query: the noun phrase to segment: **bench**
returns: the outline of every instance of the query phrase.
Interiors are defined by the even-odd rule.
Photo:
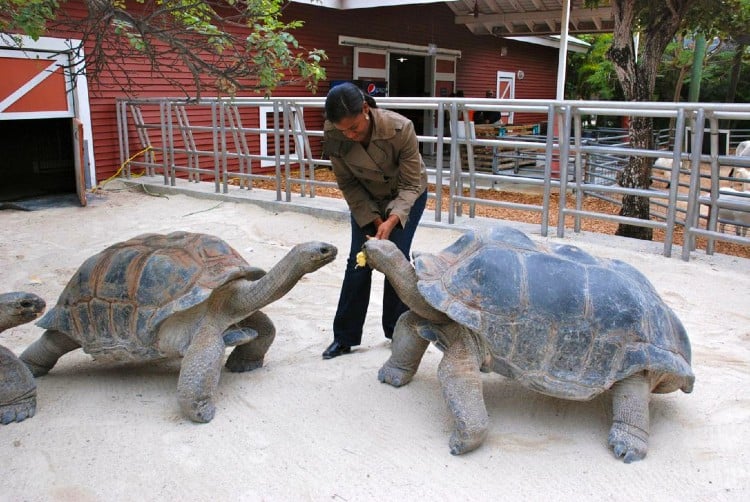
[[[534,167],[536,163],[535,155],[527,158],[519,154],[519,149],[515,147],[496,147],[473,145],[475,170],[496,174],[500,171],[512,169],[516,172],[522,167]],[[506,125],[484,124],[474,124],[473,129],[477,139],[496,139],[501,137],[539,135],[539,124],[510,124]],[[461,158],[463,166],[467,165],[466,147],[461,144]]]

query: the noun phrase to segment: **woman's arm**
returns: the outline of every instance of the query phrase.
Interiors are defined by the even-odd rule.
[[[398,159],[399,170],[397,190],[399,194],[386,206],[386,214],[390,217],[395,215],[402,226],[405,226],[408,215],[416,199],[421,195],[425,188],[422,184],[423,171],[424,167],[420,153],[418,141],[413,124],[410,120],[401,131],[399,136],[400,144]]]
[[[376,203],[372,199],[369,193],[340,157],[331,157],[332,168],[338,185],[357,224],[361,227],[373,222],[379,217],[379,209]]]

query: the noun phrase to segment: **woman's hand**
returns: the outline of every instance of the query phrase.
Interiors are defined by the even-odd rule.
[[[379,218],[375,220],[376,232],[374,238],[381,239],[388,239],[390,235],[394,228],[398,225],[400,221],[397,215],[391,214],[384,222]],[[380,223],[377,221],[380,220]]]

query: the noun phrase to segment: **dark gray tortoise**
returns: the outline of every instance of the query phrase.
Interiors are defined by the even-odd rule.
[[[413,267],[391,241],[369,240],[363,248],[368,265],[384,273],[410,309],[397,321],[391,356],[379,372],[379,380],[397,387],[410,382],[430,340],[444,352],[437,375],[456,425],[449,446],[454,455],[477,449],[487,435],[488,418],[482,394],[481,372],[492,371],[513,379],[533,390],[562,399],[587,400],[611,388],[614,416],[608,439],[616,455],[627,463],[644,458],[648,444],[650,393],[691,392],[694,380],[689,339],[680,321],[642,274],[624,262],[596,258],[576,247],[562,244],[547,250],[536,246],[524,233],[508,227],[498,226],[469,232],[438,254],[416,256]]]
[[[244,372],[260,367],[275,336],[275,325],[260,309],[285,295],[303,275],[312,272],[334,260],[338,250],[332,245],[316,241],[298,244],[268,272],[250,265],[227,243],[215,236],[194,233],[176,232],[167,235],[147,234],[114,245],[87,259],[70,280],[55,306],[36,324],[48,330],[19,356],[36,377],[47,373],[62,355],[79,347],[99,360],[130,361],[147,361],[168,358],[183,358],[178,381],[178,400],[183,413],[194,422],[209,422],[215,414],[214,394],[218,386],[225,347],[235,346],[225,365],[232,372]]]
[[[36,410],[36,386],[33,376],[26,366],[8,349],[0,345],[0,424],[4,425],[13,422],[19,422],[34,415]],[[24,292],[11,292],[0,294],[0,333],[8,329],[31,321],[39,317],[45,308],[45,301],[35,294]]]

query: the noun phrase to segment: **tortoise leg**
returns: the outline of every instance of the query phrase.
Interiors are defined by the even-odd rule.
[[[207,423],[213,419],[215,412],[213,397],[218,387],[221,370],[221,364],[225,350],[225,345],[221,334],[213,327],[204,326],[196,334],[188,347],[183,359],[178,381],[178,398],[181,409],[185,416],[194,422]]]
[[[419,325],[426,321],[410,311],[406,311],[399,318],[395,326],[392,342],[392,352],[391,356],[378,372],[378,378],[380,382],[387,383],[395,387],[403,386],[410,382],[417,370],[429,342],[419,335]]]
[[[257,369],[263,365],[264,357],[271,345],[275,337],[276,332],[274,324],[268,316],[258,311],[237,324],[238,328],[246,331],[253,330],[258,334],[253,339],[241,344],[234,348],[227,360],[225,365],[228,370],[234,372],[243,372]]]
[[[33,416],[36,410],[36,384],[30,370],[7,348],[0,346],[0,424],[4,425],[13,422],[20,422]]]
[[[478,353],[478,349],[473,338],[464,336],[455,338],[446,349],[438,368],[438,378],[441,384],[446,401],[454,419],[454,429],[449,442],[451,454],[457,455],[472,451],[482,444],[487,435],[489,420],[484,401]]]
[[[46,330],[41,337],[24,350],[20,357],[35,377],[42,376],[49,372],[61,356],[70,351],[80,348],[80,344],[61,332],[52,330]]]
[[[649,415],[650,381],[644,373],[638,373],[616,383],[612,386],[613,422],[608,439],[609,444],[613,449],[616,456],[623,459],[625,463],[643,459],[647,454],[649,431]]]

